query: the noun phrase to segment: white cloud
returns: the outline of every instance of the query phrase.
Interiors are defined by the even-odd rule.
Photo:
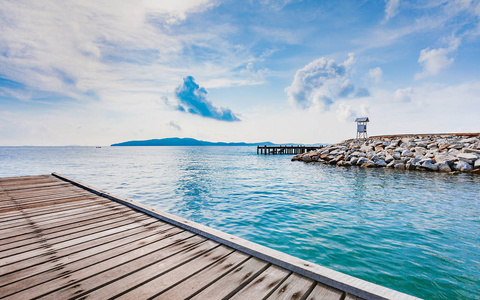
[[[396,15],[398,14],[399,4],[400,1],[398,0],[386,0],[385,15],[385,21],[387,21],[392,18]]]
[[[348,78],[349,67],[355,62],[354,54],[350,52],[347,60],[340,64],[335,63],[333,60],[328,60],[324,57],[315,60],[296,72],[292,84],[285,89],[290,103],[304,109],[312,107],[321,111],[327,111],[336,99],[348,97],[352,96],[356,97],[354,84],[352,84]],[[363,97],[368,94],[368,90],[362,88],[356,90],[361,92],[357,95]]]
[[[448,55],[455,51],[456,51],[460,43],[460,38],[451,37],[449,42],[449,46],[445,48],[432,49],[428,48],[421,50],[418,61],[422,65],[423,70],[415,75],[415,79],[419,79],[431,76],[436,75],[443,69],[447,68],[453,63],[454,59]]]
[[[375,67],[377,68],[369,69],[368,74],[369,77],[373,79],[376,83],[380,82],[382,77],[383,73],[382,69],[379,67]]]
[[[411,101],[412,94],[414,93],[412,86],[407,88],[401,89],[397,89],[394,94],[395,100],[399,101],[400,102],[407,103]]]

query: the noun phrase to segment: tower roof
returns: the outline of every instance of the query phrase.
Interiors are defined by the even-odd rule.
[[[368,117],[361,117],[359,118],[358,118],[354,121],[357,122],[369,122],[369,121]]]

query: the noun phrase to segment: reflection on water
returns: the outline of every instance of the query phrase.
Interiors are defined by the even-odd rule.
[[[290,162],[290,156],[259,156],[253,147],[77,147],[0,147],[1,176],[45,174],[55,171],[108,191],[288,253],[352,275],[414,295],[430,299],[475,298],[480,292],[478,281],[480,277],[480,176],[461,174],[457,176],[436,173],[375,169],[346,168]]]

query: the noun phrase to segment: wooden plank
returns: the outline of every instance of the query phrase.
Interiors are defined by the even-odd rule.
[[[20,206],[32,202],[36,202],[48,200],[55,200],[61,198],[73,197],[84,196],[95,196],[91,194],[93,193],[73,191],[69,191],[65,189],[59,189],[55,191],[47,193],[48,194],[29,193],[28,196],[24,196],[18,197],[14,195],[9,195],[10,199]]]
[[[68,256],[59,258],[58,262],[47,264],[42,264],[43,269],[30,269],[31,272],[39,271],[28,276],[24,273],[18,272],[5,277],[8,282],[5,286],[0,287],[0,297],[13,296],[18,297],[22,295],[31,297],[59,289],[76,280],[81,280],[95,275],[101,270],[107,270],[127,262],[136,258],[171,246],[187,240],[194,235],[177,228],[172,229],[148,236],[146,232],[142,232],[138,236],[129,238],[122,240],[122,244],[117,242],[104,245],[78,253],[73,256]],[[65,283],[64,276],[57,276],[59,270],[67,276],[69,282]],[[22,276],[17,279],[11,275]],[[33,293],[31,289],[35,290]]]
[[[52,250],[50,250],[56,252],[75,246],[81,246],[85,243],[90,242],[95,242],[105,237],[109,237],[115,234],[118,234],[122,232],[137,228],[142,228],[143,230],[143,225],[141,221],[127,224],[119,227],[83,237],[63,242],[53,245],[49,245]],[[24,261],[28,261],[38,256],[45,255],[46,250],[42,248],[40,249],[36,249],[26,252],[20,253],[16,255],[12,255],[8,257],[2,258],[2,268],[18,262]],[[151,223],[155,222],[150,221]]]
[[[48,246],[49,247],[65,242],[74,240],[78,238],[84,237],[114,228],[117,228],[135,222],[135,221],[125,218],[120,219],[115,222],[109,222],[105,224],[97,223],[95,227],[79,231],[71,234],[67,237],[63,236],[55,238],[50,238],[46,239],[43,236],[41,241],[25,244],[20,246],[7,249],[3,249],[3,247],[0,247],[0,259],[30,251]],[[142,219],[146,220],[147,216]]]
[[[8,194],[3,194],[4,198],[9,199],[17,199],[15,200],[20,201],[38,198],[47,197],[67,195],[85,194],[89,194],[88,192],[80,190],[78,187],[72,186],[65,186],[67,187],[52,188],[48,188],[40,190],[29,191],[21,192],[11,192]]]
[[[96,204],[98,205],[94,205],[78,208],[73,212],[73,215],[69,215],[68,213],[63,213],[53,214],[50,216],[38,218],[32,218],[25,214],[23,221],[24,224],[26,219],[27,225],[20,225],[21,222],[17,220],[14,222],[2,224],[2,226],[0,229],[0,233],[2,235],[10,230],[14,229],[20,229],[33,223],[37,226],[40,227],[48,226],[48,224],[56,223],[60,223],[66,220],[71,220],[73,216],[80,217],[80,216],[96,214],[103,212],[107,213],[113,211],[112,209],[101,204]]]
[[[157,287],[153,286],[154,281],[147,283],[151,286],[150,290],[159,292],[153,297],[156,299],[185,299],[212,283],[215,284],[215,280],[223,275],[228,273],[247,260],[249,256],[241,252],[235,251],[229,255],[218,260],[210,265],[202,271],[195,274],[192,272],[188,273],[189,269],[185,269],[185,275],[180,279],[180,283],[167,290],[161,292],[160,285],[166,286],[165,282],[157,283]],[[119,298],[130,299],[135,299],[133,297],[138,291],[142,291],[150,289],[145,284],[129,293],[123,295]],[[166,276],[173,277],[175,271],[191,267],[186,263],[185,265],[165,275]],[[128,298],[130,294],[132,298]],[[156,278],[155,282],[159,280]],[[189,277],[192,273],[193,276]],[[152,297],[151,295],[147,297]]]
[[[7,182],[16,181],[32,180],[39,179],[48,178],[52,178],[53,176],[49,174],[45,175],[45,174],[41,175],[26,175],[22,176],[8,177],[0,178],[0,185],[2,185]]]
[[[264,271],[269,266],[266,262],[257,258],[252,257],[244,263],[237,267],[232,271],[218,280],[213,284],[209,286],[199,293],[193,296],[191,299],[201,300],[202,299],[222,299],[248,283],[251,280]]]
[[[274,299],[283,300],[293,299],[292,300],[300,299],[314,286],[315,282],[309,278],[293,273],[288,278],[267,298],[272,300]]]
[[[115,298],[122,299],[147,299],[185,279],[205,268],[226,257],[235,250],[224,246],[220,246],[206,252],[183,264],[184,259],[180,259],[176,262],[179,266],[170,271],[166,272],[156,269],[146,269],[121,279],[116,282],[106,286],[104,288],[96,290],[89,294],[89,297],[100,299],[109,297],[116,294]],[[141,281],[137,280],[138,276],[142,276],[145,281]],[[121,287],[123,292],[119,293],[117,287]],[[145,272],[150,272],[148,276],[143,276]],[[182,298],[176,294],[175,299]]]
[[[87,201],[90,199],[86,199],[88,200],[82,201],[83,205],[78,206],[74,205],[59,210],[59,209],[48,211],[46,211],[42,214],[29,214],[24,211],[20,214],[22,215],[17,218],[8,220],[0,221],[0,226],[4,229],[8,227],[13,225],[17,226],[19,223],[23,222],[25,218],[34,221],[41,221],[46,219],[53,218],[61,216],[72,215],[83,210],[89,208],[87,207],[97,205],[99,204],[93,201]]]
[[[50,234],[43,234],[36,235],[37,239],[29,239],[24,239],[9,243],[0,245],[0,252],[6,250],[29,245],[36,242],[36,240],[39,239],[51,241],[52,239],[61,238],[71,238],[70,234],[75,234],[79,232],[108,224],[118,223],[120,221],[125,220],[126,216],[135,218],[136,212],[127,212],[123,215],[111,215],[96,219],[83,222],[80,225],[72,227],[68,229],[62,230],[57,231]]]
[[[147,224],[141,224],[141,226],[121,231],[99,238],[94,239],[90,241],[59,249],[50,250],[43,255],[33,256],[13,264],[0,266],[0,273],[6,274],[12,272],[24,269],[34,265],[45,263],[47,261],[51,260],[56,261],[59,257],[72,255],[79,252],[120,239],[146,231],[153,231],[157,230],[165,224],[157,221]]]
[[[74,202],[70,202],[52,205],[45,207],[30,209],[23,209],[20,211],[14,212],[7,216],[7,213],[3,214],[0,214],[0,226],[5,222],[23,218],[26,214],[27,216],[32,217],[46,215],[60,211],[73,209],[77,207],[82,207],[92,205],[96,205],[98,201],[98,203],[104,203],[106,202],[96,200],[92,200],[88,199],[89,200],[81,200]]]
[[[149,278],[151,273],[149,271],[160,273],[178,265],[182,260],[187,260],[203,253],[218,245],[218,244],[207,241],[203,238],[195,236],[185,241],[183,244],[178,243],[146,255],[139,257],[133,257],[133,260],[121,264],[117,261],[110,262],[109,268],[99,267],[94,270],[95,273],[86,277],[84,273],[72,274],[69,279],[74,281],[68,285],[59,287],[58,285],[53,286],[54,290],[41,295],[53,299],[65,299],[75,297],[83,297],[88,295],[89,298],[96,299],[92,292],[107,285],[116,287],[115,291],[122,291],[126,288],[139,283]],[[130,281],[126,282],[121,280],[124,276],[137,272],[137,277],[132,277]],[[35,289],[35,294],[39,290]]]
[[[72,198],[77,198],[94,199],[96,195],[88,194],[79,194],[81,193],[76,194],[72,193],[69,197],[55,197],[49,196],[45,198],[44,197],[38,198],[30,198],[28,199],[30,200],[21,202],[13,198],[12,199],[13,204],[5,205],[4,204],[1,208],[2,211],[7,210],[10,208],[15,207],[22,209],[24,209],[24,208],[42,203],[47,204],[54,203],[55,201]]]
[[[166,224],[155,231],[141,231],[133,235],[121,237],[112,241],[63,256],[58,256],[56,260],[51,261],[29,266],[20,270],[16,270],[2,276],[2,282],[0,289],[5,288],[5,286],[10,285],[11,293],[30,287],[34,287],[39,284],[57,278],[53,271],[57,269],[62,269],[63,271],[76,272],[88,267],[96,265],[108,260],[113,260],[118,261],[120,255],[122,260],[126,259],[126,253],[132,252],[129,256],[144,255],[148,250],[147,246],[159,249],[163,246],[173,244],[192,237],[192,233],[186,232]],[[166,240],[159,244],[158,241]]]
[[[344,293],[341,291],[337,289],[328,286],[318,282],[317,283],[315,287],[312,292],[308,295],[307,299],[310,300],[340,300],[342,297]]]
[[[35,208],[49,206],[71,202],[79,201],[80,200],[85,200],[82,198],[83,199],[73,198],[68,198],[70,199],[55,200],[55,201],[32,204],[21,207],[22,210],[26,209],[30,209]],[[12,211],[17,211],[20,209],[17,207],[13,207],[13,208],[2,210],[0,210],[0,214],[1,213]],[[109,201],[105,201],[102,203],[106,203]],[[95,201],[99,201],[101,200],[97,200]]]
[[[30,184],[22,185],[10,188],[3,188],[4,192],[10,193],[10,192],[22,190],[38,190],[42,188],[51,187],[68,187],[68,183],[57,182],[54,182],[50,183]]]
[[[56,227],[60,227],[65,225],[69,225],[80,222],[86,220],[103,217],[104,216],[118,214],[122,213],[122,211],[114,211],[107,208],[98,208],[98,211],[88,211],[84,213],[78,215],[73,218],[61,218],[57,221],[53,220],[49,220],[42,222],[38,224],[34,222],[30,222],[31,225],[17,228],[11,228],[0,231],[2,235],[0,239],[0,244],[10,242],[12,238],[18,237],[24,234],[28,234],[32,231],[42,231],[51,229]]]
[[[264,271],[238,292],[233,295],[230,299],[258,299],[266,297],[288,276],[289,276],[291,272],[277,266],[272,265]]]
[[[6,245],[11,243],[30,239],[33,237],[38,237],[41,235],[45,235],[65,230],[72,228],[75,228],[84,224],[88,224],[111,217],[128,212],[128,210],[124,212],[110,211],[103,211],[96,214],[90,214],[79,216],[70,220],[67,220],[39,228],[34,226],[31,227],[34,228],[30,231],[22,229],[18,231],[16,235],[5,237],[0,238],[0,245]]]

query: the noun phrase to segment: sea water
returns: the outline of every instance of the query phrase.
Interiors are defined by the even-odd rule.
[[[362,279],[419,297],[430,299],[478,299],[480,292],[480,176],[469,174],[452,175],[448,174],[384,169],[347,168],[290,161],[291,155],[266,156],[257,154],[254,147],[0,147],[0,177],[45,174],[57,172],[98,188],[168,212]]]

